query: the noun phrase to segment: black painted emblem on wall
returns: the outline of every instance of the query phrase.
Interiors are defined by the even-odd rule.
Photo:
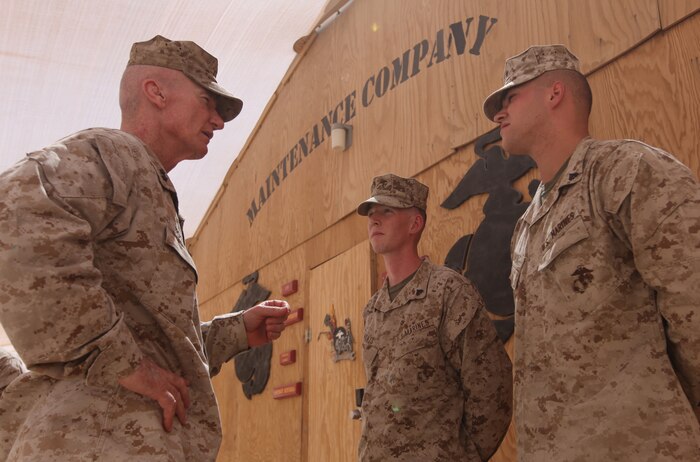
[[[455,189],[441,205],[448,209],[455,209],[472,197],[486,192],[489,196],[483,208],[485,217],[478,227],[474,234],[465,235],[454,244],[446,256],[445,265],[463,274],[475,284],[483,298],[488,311],[505,319],[493,321],[500,338],[505,342],[511,337],[514,327],[514,302],[509,279],[511,267],[510,243],[516,222],[528,207],[529,202],[523,202],[522,194],[512,187],[512,183],[537,165],[529,156],[506,156],[502,148],[495,143],[501,140],[498,127],[475,140],[475,152],[479,158],[471,167]],[[533,196],[539,182],[535,180],[529,186],[530,195]]]
[[[252,395],[262,393],[267,383],[270,373],[270,365],[272,353],[272,344],[268,343],[238,354],[235,358],[235,370],[237,378],[242,382],[243,392],[248,399],[252,399]],[[258,284],[258,271],[245,277],[242,281],[246,286],[231,312],[236,313],[251,307],[267,299],[272,292]]]

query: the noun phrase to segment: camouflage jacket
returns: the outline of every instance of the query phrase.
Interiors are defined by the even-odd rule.
[[[483,307],[482,301],[474,286],[455,271],[424,261],[413,278],[393,300],[389,300],[387,282],[369,301],[364,311],[365,327],[363,345],[363,358],[368,382],[365,391],[362,407],[362,431],[358,457],[364,462],[423,460],[428,461],[486,461],[497,448],[508,428],[511,416],[512,376],[510,360]]]
[[[196,270],[183,240],[175,190],[160,162],[139,139],[118,130],[90,129],[71,136],[25,158],[0,176],[0,321],[31,372],[7,387],[0,404],[0,460],[20,461],[39,460],[171,461],[214,460],[221,440],[220,420],[209,373],[248,345],[241,316],[225,315],[201,326],[195,296]],[[183,376],[189,383],[192,404],[185,427],[176,422],[171,433],[164,432],[157,403],[118,386],[118,378],[131,372],[145,354],[162,367]]]
[[[513,264],[511,278],[516,304],[515,359],[515,416],[519,461],[700,461],[700,426],[694,412],[700,401],[700,227],[700,188],[690,171],[670,155],[636,141],[596,141],[587,137],[578,145],[561,177],[543,200],[540,189],[516,227],[513,239]]]

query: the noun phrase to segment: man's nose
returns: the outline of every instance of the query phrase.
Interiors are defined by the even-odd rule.
[[[506,115],[506,113],[505,109],[502,108],[499,112],[498,111],[494,117],[494,120],[495,122],[500,124],[502,122]]]
[[[217,110],[218,109],[213,109],[212,112],[211,121],[214,130],[219,130],[223,128],[225,123],[223,119]]]

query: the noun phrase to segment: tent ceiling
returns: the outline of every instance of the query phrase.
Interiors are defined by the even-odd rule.
[[[292,47],[295,41],[309,32],[323,13],[327,0],[204,0],[4,0],[0,26],[0,99],[2,103],[0,114],[0,170],[4,170],[24,155],[78,130],[93,126],[118,127],[120,122],[118,103],[118,85],[132,43],[160,34],[172,39],[194,40],[219,59],[219,84],[244,100],[242,114],[215,135],[205,160],[182,162],[170,173],[180,195],[181,212],[186,219],[185,235],[192,235],[223,180],[225,174],[244,144],[295,55]]]

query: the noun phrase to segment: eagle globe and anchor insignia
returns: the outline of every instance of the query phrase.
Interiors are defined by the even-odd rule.
[[[252,395],[262,393],[268,381],[270,374],[270,367],[272,352],[272,344],[268,343],[238,354],[234,359],[236,376],[242,383],[242,391],[248,399],[252,399]],[[236,303],[231,312],[235,313],[243,311],[267,299],[270,295],[271,291],[258,284],[258,273],[257,271],[245,277],[242,281],[246,286]]]
[[[444,264],[467,277],[476,285],[483,299],[487,310],[500,318],[493,321],[499,336],[504,343],[510,338],[514,329],[514,301],[509,279],[511,267],[510,243],[516,222],[528,207],[529,202],[522,202],[523,195],[512,186],[513,182],[537,166],[529,156],[508,156],[497,142],[501,140],[500,129],[496,128],[475,140],[475,152],[479,158],[470,168],[454,190],[440,206],[447,209],[455,209],[472,197],[485,193],[489,195],[483,207],[485,217],[473,234],[468,234],[457,240],[447,254]],[[528,192],[532,198],[540,182],[534,179],[528,186]]]

